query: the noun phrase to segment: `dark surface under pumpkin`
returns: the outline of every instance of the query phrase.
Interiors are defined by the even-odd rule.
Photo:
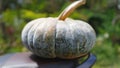
[[[8,54],[0,56],[0,68],[91,68],[95,62],[96,60],[96,59],[95,55],[91,54],[88,55],[85,60],[81,63],[79,63],[79,60],[83,58],[84,57],[69,60],[65,60],[57,58],[53,59],[49,59],[41,58],[29,52],[24,52],[26,53],[18,53]]]

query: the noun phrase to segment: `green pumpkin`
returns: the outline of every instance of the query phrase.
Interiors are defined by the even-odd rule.
[[[95,43],[96,37],[94,30],[89,24],[83,21],[79,20],[74,20],[69,18],[65,18],[71,13],[70,11],[76,8],[76,6],[83,4],[84,0],[80,0],[82,1],[77,1],[72,4],[69,7],[63,11],[58,18],[54,18],[50,17],[46,18],[42,18],[36,19],[28,23],[24,28],[22,32],[22,41],[27,48],[35,54],[41,57],[46,58],[54,58],[59,57],[57,58],[71,59],[80,57],[87,54],[92,48]],[[74,4],[74,6],[72,8],[70,7]],[[71,8],[70,10],[68,8]]]

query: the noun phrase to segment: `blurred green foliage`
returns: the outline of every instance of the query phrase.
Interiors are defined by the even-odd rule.
[[[70,17],[74,19],[84,20],[85,21],[92,25],[93,27],[96,31],[97,37],[96,44],[92,50],[91,52],[95,54],[97,57],[97,61],[93,68],[119,68],[120,66],[120,61],[117,60],[120,60],[120,9],[116,8],[119,4],[116,2],[119,0],[87,0],[87,4],[81,7],[80,7],[74,11]],[[0,0],[0,16],[3,16],[1,17],[0,18],[0,55],[7,53],[19,52],[23,52],[28,51],[23,45],[21,41],[21,32],[24,26],[30,21],[37,18],[48,17],[57,17],[64,8],[68,5],[74,1],[75,0],[11,0],[13,1],[7,0]]]

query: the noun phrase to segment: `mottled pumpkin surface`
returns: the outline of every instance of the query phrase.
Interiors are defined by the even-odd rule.
[[[68,59],[75,58],[82,56],[87,53],[91,50],[95,42],[96,38],[95,32],[94,31],[92,27],[87,23],[83,21],[77,20],[73,20],[69,18],[63,21],[56,18],[39,18],[41,19],[37,19],[30,22],[25,26],[22,32],[22,40],[25,46],[31,51],[37,55],[41,57],[48,58],[54,58],[56,57]]]

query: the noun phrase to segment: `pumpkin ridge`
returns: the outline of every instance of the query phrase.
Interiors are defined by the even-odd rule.
[[[56,56],[57,57],[62,58],[63,57],[62,52],[64,50],[60,50],[64,47],[61,45],[64,45],[60,43],[64,43],[65,45],[65,41],[63,37],[65,35],[62,35],[66,33],[63,33],[64,32],[66,31],[64,29],[63,31],[63,27],[65,29],[66,24],[65,26],[66,23],[63,22],[65,21],[60,21],[58,20],[57,22],[56,29],[55,42],[55,46],[56,52],[55,50]],[[61,31],[61,29],[62,30],[62,34]],[[59,34],[60,32],[61,34]],[[60,35],[57,35],[58,34]]]
[[[28,41],[27,41],[30,49],[33,51],[34,51],[33,40],[34,33],[35,31],[35,27],[39,27],[37,26],[41,23],[37,22],[36,21],[36,25],[35,23],[31,28],[28,33],[28,38],[27,36]]]
[[[52,23],[46,26],[46,29],[43,35],[43,40],[44,38],[45,42],[48,46],[48,51],[49,49],[48,53],[50,57],[55,58],[56,57],[55,50],[56,50],[55,47],[55,40],[54,36],[55,38],[56,25],[57,23],[55,22],[57,21],[52,18],[48,18],[49,23],[48,21],[47,24],[50,23]],[[50,20],[49,21],[49,19],[50,19]]]
[[[25,26],[23,31],[22,32],[22,40],[24,45],[28,45],[26,47],[31,50],[28,44],[28,38],[27,40],[28,36],[28,32],[31,30],[28,30],[32,28],[31,27],[35,25],[33,21],[30,22]],[[35,20],[34,19],[34,21],[35,21]]]
[[[79,50],[82,45],[82,49],[84,49],[84,44],[86,41],[85,41],[86,39],[84,38],[84,34],[83,31],[81,32],[81,29],[79,29],[81,25],[78,24],[76,21],[72,20],[72,19],[68,20],[68,22],[71,28],[72,33],[74,37],[74,40],[73,40],[73,47],[72,48],[75,48],[75,50],[73,50],[74,53],[73,53],[73,57],[78,57],[84,54],[84,53],[81,53],[81,50]],[[83,41],[82,44],[79,39],[84,39],[82,40]],[[78,37],[76,37],[76,34]],[[81,34],[82,32],[83,34]],[[79,42],[79,44],[77,44]],[[75,51],[75,52],[74,52]]]
[[[68,38],[69,42],[70,46],[69,44],[70,48],[70,55],[67,57],[71,58],[76,57],[75,53],[76,53],[75,49],[76,51],[76,46],[74,44],[74,40],[75,38],[73,33],[74,29],[74,28],[71,26],[75,23],[71,22],[71,20],[72,19],[68,19],[66,22],[68,23],[69,29],[69,33],[71,37],[70,38],[69,40]],[[66,37],[68,35],[67,33]],[[69,20],[70,20],[70,23],[69,21]]]
[[[55,51],[54,45],[55,47],[54,42],[55,44],[54,40],[54,36],[53,36],[55,32],[54,29],[56,28],[54,28],[56,24],[54,21],[53,23],[54,19],[50,18],[46,18],[46,21],[45,19],[41,25],[40,23],[36,30],[34,34],[34,38],[33,42],[34,46],[37,51],[36,54],[42,57],[51,58],[55,58],[55,56],[54,49]],[[45,29],[43,28],[46,27]],[[51,33],[52,31],[52,35]],[[49,24],[50,23],[52,24]],[[54,46],[51,46],[52,45]]]
[[[40,47],[39,47],[40,45],[39,45],[41,40],[40,40],[40,36],[38,36],[40,31],[38,31],[39,30],[39,28],[42,28],[43,27],[43,25],[45,23],[45,20],[42,21],[43,22],[39,24],[34,33],[34,36],[33,36],[33,45],[35,49],[35,54],[39,55],[40,56],[39,54],[41,54],[41,53],[39,53]],[[40,27],[42,25],[42,27]],[[39,39],[37,37],[39,37]],[[37,37],[36,37],[37,36]],[[38,42],[39,42],[39,43]]]
[[[70,44],[73,46],[70,48],[74,48],[72,50],[72,56],[70,57],[77,57],[78,55],[78,51],[77,53],[78,49],[77,51],[77,46],[75,42],[75,40],[77,40],[75,37],[76,33],[75,35],[75,31],[74,33],[76,27],[74,27],[75,23],[72,19],[68,19],[67,22],[70,28],[71,34],[73,34],[74,38],[73,36],[74,39],[72,41],[73,44]],[[79,48],[79,47],[78,46],[78,48]],[[76,56],[76,54],[77,54],[77,55]]]
[[[84,46],[86,48],[84,50],[88,51],[86,52],[90,51],[90,50],[94,44],[92,44],[96,42],[94,41],[96,37],[96,35],[93,28],[91,27],[90,26],[88,23],[82,21],[80,22],[81,21],[76,20],[77,23],[80,23],[78,24],[85,26],[81,28],[84,30],[83,32],[85,36],[86,40],[86,42]],[[84,23],[82,24],[81,22],[82,22]],[[86,27],[86,25],[87,25],[87,26]],[[91,30],[88,30],[89,29]]]
[[[33,20],[34,24],[33,23],[32,28],[31,26],[27,34],[27,37],[28,35],[27,40],[28,44],[31,51],[35,52],[34,46],[33,45],[33,41],[35,29],[34,28],[38,26],[40,25],[38,24],[42,24],[38,21],[42,20],[41,21],[45,19],[46,18],[40,18],[42,19],[37,19]],[[31,31],[32,31],[32,32],[31,33]],[[31,34],[32,34],[32,35],[31,36]]]
[[[79,51],[82,52],[81,54],[87,53],[86,47],[85,46],[87,42],[89,42],[87,39],[86,35],[88,35],[84,32],[87,30],[84,30],[84,24],[83,26],[81,22],[83,21],[80,21],[76,20],[77,23],[83,27],[77,27],[80,28],[85,31],[82,31],[83,35],[84,33],[84,40],[82,46]],[[83,23],[85,23],[84,21]]]

